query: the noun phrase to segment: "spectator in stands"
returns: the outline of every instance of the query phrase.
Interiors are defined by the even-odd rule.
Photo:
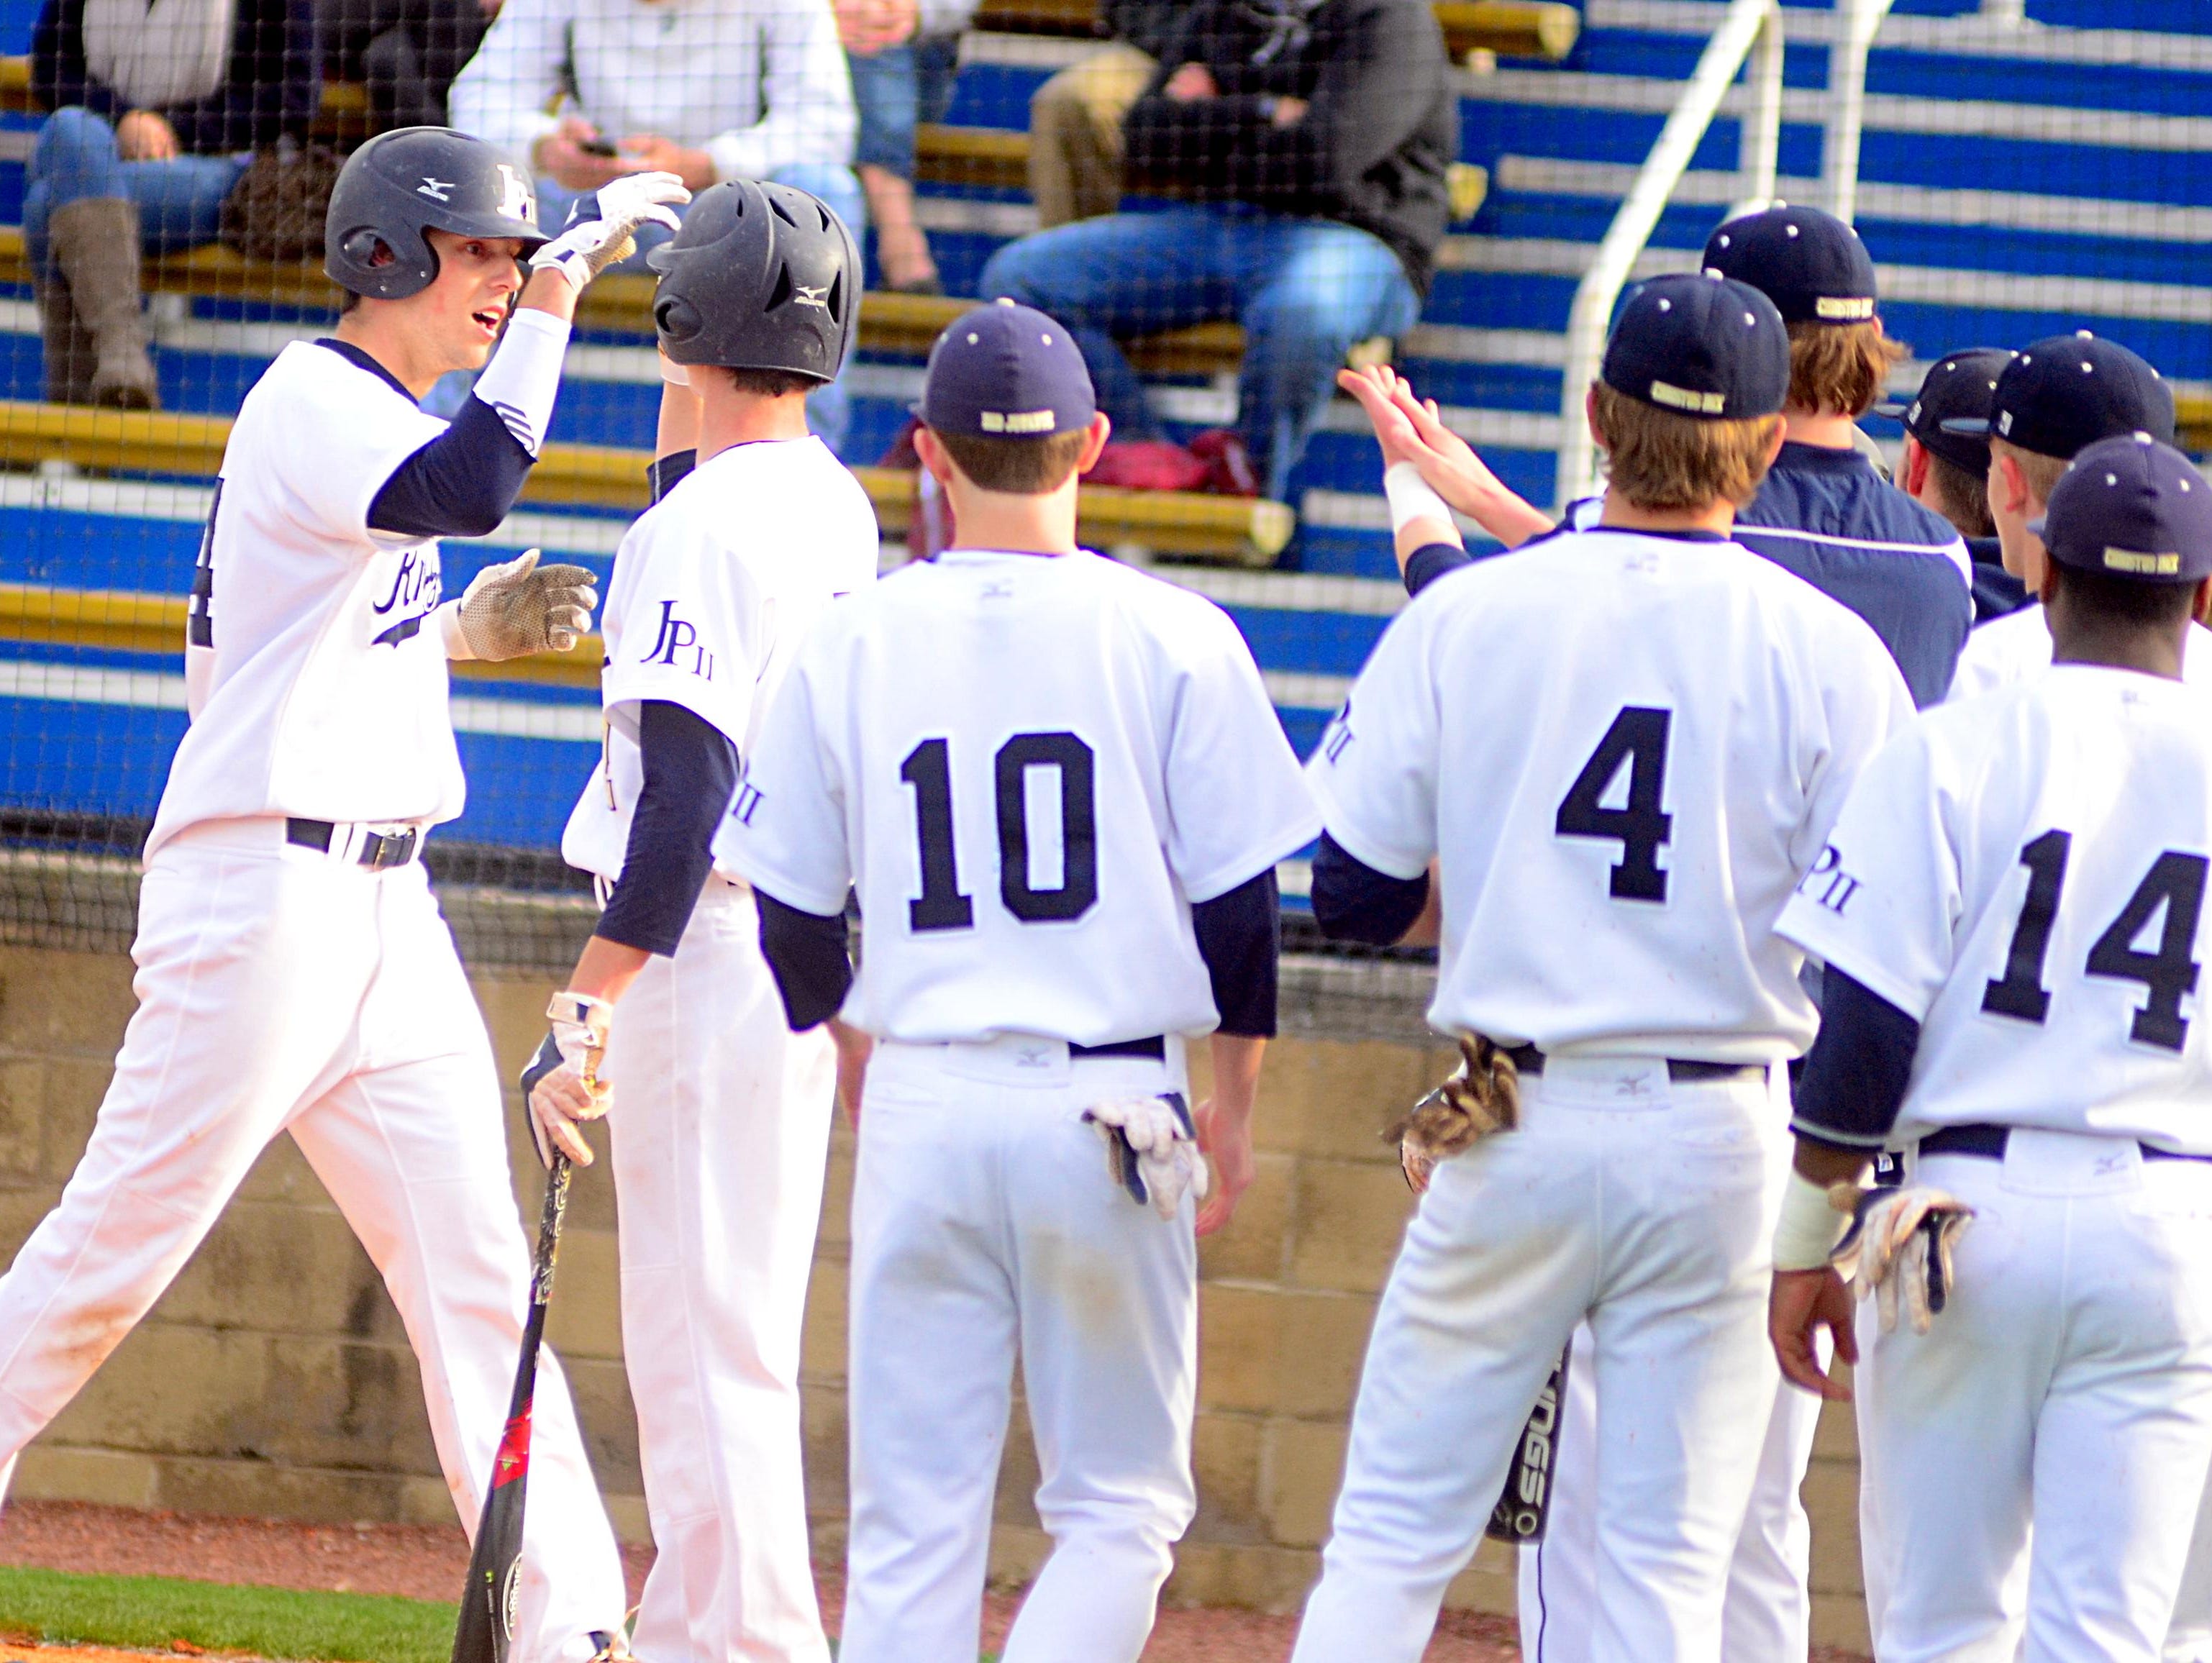
[[[1990,452],[1987,434],[1946,431],[1946,422],[1990,418],[2000,373],[2015,354],[2000,349],[1972,349],[1946,355],[1931,367],[1913,398],[1877,405],[1875,413],[1899,421],[1905,428],[1900,486],[1910,495],[1950,522],[1963,536],[1971,560],[1976,623],[2023,608],[2032,598],[2020,580],[2006,570],[1988,492]]]
[[[311,0],[47,0],[33,31],[32,74],[33,95],[52,112],[38,134],[29,166],[23,218],[44,342],[46,399],[131,409],[158,409],[158,388],[141,305],[142,253],[175,253],[216,240],[222,203],[246,171],[246,152],[288,136],[304,139],[318,101]]]
[[[852,167],[856,122],[848,70],[830,0],[724,0],[696,4],[672,0],[507,0],[475,56],[453,82],[449,99],[453,126],[507,149],[538,175],[541,223],[558,228],[580,199],[622,173],[658,170],[677,173],[695,193],[728,179],[774,179],[803,188],[827,203],[859,239],[866,230],[865,197]],[[834,450],[842,447],[848,406],[842,379],[809,398],[810,425]],[[671,234],[647,225],[623,270],[645,271],[645,256]],[[561,114],[548,112],[562,94],[568,99]]]
[[[1100,19],[1113,42],[1052,76],[1031,97],[1028,173],[1040,229],[1116,212],[1122,195],[1123,118],[1157,76],[1159,57],[1185,8],[1180,0],[1104,0]]]
[[[883,285],[895,293],[941,294],[942,285],[914,204],[916,126],[942,121],[952,101],[960,36],[974,15],[977,0],[836,0],[840,36],[846,48],[858,117],[857,167],[875,232],[877,259]]]
[[[1078,334],[1105,408],[1123,438],[1159,441],[1142,386],[1115,337],[1225,318],[1239,319],[1246,333],[1237,433],[1212,444],[1218,484],[1238,479],[1280,500],[1350,347],[1372,337],[1401,336],[1416,320],[1449,216],[1446,171],[1456,151],[1457,117],[1443,39],[1429,0],[1198,0],[1186,9],[1152,87],[1131,108],[1123,127],[1131,184],[1158,184],[1191,201],[1158,213],[1126,213],[1060,226],[1001,248],[984,269],[981,288],[1052,313]]]
[[[447,97],[452,82],[475,52],[491,19],[499,10],[499,0],[317,0],[317,19],[325,68],[337,79],[366,83],[373,134],[410,125],[447,125],[448,121]]]

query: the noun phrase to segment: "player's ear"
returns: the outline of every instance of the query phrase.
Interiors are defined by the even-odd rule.
[[[1585,405],[1586,422],[1594,442],[1600,450],[1610,452],[1610,442],[1601,424],[1596,394],[1596,385],[1594,381],[1586,394]]]
[[[916,454],[925,469],[943,486],[951,483],[955,470],[951,457],[934,433],[926,426],[919,426],[914,432],[913,441]]]
[[[1097,462],[1110,438],[1113,425],[1106,413],[1102,410],[1096,413],[1089,426],[1075,470],[1078,476],[1087,474]]]
[[[2025,514],[2028,505],[2029,491],[2025,473],[2016,458],[1993,450],[1990,481],[1993,499],[1999,501],[2009,514]]]
[[[2212,618],[2212,577],[2198,581],[2192,600],[2191,616],[2198,623],[2204,623]]]
[[[1918,498],[1925,487],[1929,471],[1928,452],[1911,434],[1906,434],[1904,441],[1904,465],[1899,483],[1908,495]]]

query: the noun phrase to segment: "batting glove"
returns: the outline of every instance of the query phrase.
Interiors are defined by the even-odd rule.
[[[1510,1058],[1485,1035],[1468,1034],[1461,1035],[1462,1067],[1417,1103],[1409,1114],[1384,1134],[1386,1140],[1398,1143],[1402,1173],[1415,1194],[1425,1193],[1440,1161],[1462,1152],[1481,1138],[1518,1127],[1520,1105],[1517,1068]]]
[[[635,252],[634,232],[645,222],[658,223],[674,232],[682,223],[670,204],[689,203],[691,195],[677,175],[663,171],[624,175],[599,188],[597,193],[597,216],[572,225],[531,256],[532,271],[550,269],[559,271],[579,294],[595,278]]]
[[[1857,1192],[1852,1222],[1832,1251],[1830,1262],[1848,1277],[1856,1297],[1876,1296],[1882,1332],[1893,1332],[1897,1326],[1900,1287],[1914,1332],[1924,1334],[1946,1306],[1953,1282],[1955,1244],[1973,1216],[1973,1210],[1948,1193],[1925,1185],[1890,1188],[1880,1187]]]
[[[550,1029],[520,1080],[539,1159],[550,1170],[556,1150],[578,1165],[591,1165],[594,1157],[577,1126],[603,1117],[611,1104],[611,1091],[597,1077],[615,1007],[608,1001],[566,991],[555,994],[548,1008]]]
[[[1182,1094],[1170,1091],[1156,1096],[1097,1104],[1087,1109],[1082,1118],[1097,1127],[1106,1144],[1109,1176],[1140,1205],[1149,1203],[1163,1219],[1174,1220],[1187,1190],[1194,1200],[1204,1200],[1209,1191],[1209,1176],[1206,1162],[1196,1145],[1193,1121]]]
[[[597,602],[596,577],[588,568],[566,564],[539,566],[540,551],[533,549],[514,560],[480,569],[459,601],[440,610],[448,658],[500,661],[549,651],[568,652],[590,628],[592,611]]]

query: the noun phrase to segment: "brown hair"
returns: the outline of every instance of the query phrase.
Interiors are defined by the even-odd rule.
[[[1090,430],[1086,428],[1048,436],[1015,438],[962,434],[933,429],[962,475],[981,489],[1012,495],[1042,495],[1059,489],[1074,472]]]
[[[1608,452],[1608,483],[1638,508],[1657,511],[1703,509],[1723,499],[1740,508],[1749,503],[1766,472],[1769,453],[1784,420],[1779,415],[1735,421],[1702,420],[1646,404],[1600,381],[1594,387],[1597,425]]]
[[[2069,566],[2054,560],[2051,563],[2065,598],[2085,616],[2136,628],[2172,628],[2192,614],[2197,586],[2190,581],[2152,582]]]
[[[1889,371],[1908,356],[1908,348],[1884,334],[1878,319],[1849,325],[1814,323],[1790,323],[1791,378],[1788,398],[1790,408],[1808,411],[1844,414],[1856,419],[1866,414],[1881,399]]]
[[[2035,499],[2046,504],[2056,484],[2071,465],[2070,458],[2051,457],[2021,447],[1993,434],[1990,440],[1992,452],[2014,458]]]
[[[1923,447],[1928,463],[1932,496],[1943,516],[1966,537],[1987,537],[1996,534],[1989,503],[1986,471],[1977,474]]]
[[[694,366],[689,371],[693,376],[706,369],[726,379],[736,391],[769,398],[807,392],[826,384],[817,378],[791,372],[721,366]]]

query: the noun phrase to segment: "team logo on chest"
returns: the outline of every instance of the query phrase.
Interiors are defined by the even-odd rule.
[[[434,549],[409,549],[400,553],[389,588],[383,599],[372,604],[372,613],[380,620],[398,612],[401,616],[372,637],[371,645],[397,646],[419,632],[423,621],[440,602],[442,591],[440,562]]]
[[[696,627],[674,615],[675,600],[662,601],[661,613],[655,640],[641,662],[662,665],[681,669],[703,680],[714,680],[715,663],[714,653],[698,645]]]

